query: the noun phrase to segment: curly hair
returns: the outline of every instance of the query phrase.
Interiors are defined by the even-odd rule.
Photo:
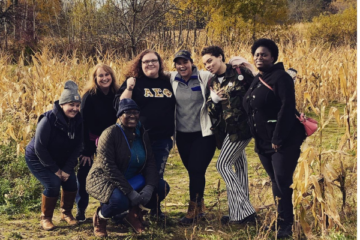
[[[205,47],[201,52],[201,56],[203,56],[207,54],[209,54],[213,56],[218,57],[221,55],[222,57],[222,61],[225,62],[225,58],[223,50],[218,46],[208,46],[210,47]]]
[[[138,78],[144,77],[145,75],[142,69],[142,60],[145,55],[150,53],[154,53],[157,57],[159,61],[159,78],[169,80],[169,76],[167,76],[164,72],[164,66],[163,61],[159,54],[155,51],[150,49],[146,49],[136,56],[127,66],[125,71],[125,75],[126,79],[131,77]]]
[[[112,82],[110,86],[110,90],[114,93],[116,93],[120,87],[117,83],[116,75],[111,67],[105,64],[101,63],[99,63],[91,70],[89,75],[89,79],[86,84],[84,88],[83,93],[90,92],[92,95],[97,93],[98,87],[96,80],[96,74],[98,69],[101,68],[105,71],[105,72],[110,74],[112,78]]]
[[[252,55],[254,56],[256,50],[260,47],[264,47],[268,49],[270,51],[271,55],[274,59],[273,63],[275,63],[277,61],[279,53],[279,51],[278,47],[275,42],[269,39],[261,38],[263,39],[259,39],[252,45],[251,50]]]

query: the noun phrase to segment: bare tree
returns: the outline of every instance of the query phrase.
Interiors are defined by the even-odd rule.
[[[4,38],[5,44],[4,42],[5,48],[6,51],[8,47],[8,38],[7,40],[8,32],[8,26],[11,22],[11,18],[13,14],[13,10],[14,6],[15,5],[11,4],[8,6],[6,5],[7,1],[3,0],[0,0],[0,27],[1,29],[4,33]],[[1,43],[0,45],[1,47]]]
[[[165,14],[173,8],[173,7],[168,0],[112,0],[112,4],[114,5],[117,12],[117,19],[119,23],[123,28],[130,42],[131,52],[133,57],[137,52],[137,46],[140,41],[144,40],[148,32],[146,30],[151,26],[156,25],[159,21],[163,19]]]

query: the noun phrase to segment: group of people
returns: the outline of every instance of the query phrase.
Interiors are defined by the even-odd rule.
[[[122,217],[122,221],[132,227],[136,233],[141,233],[148,224],[143,217],[149,208],[151,215],[160,219],[165,217],[159,205],[171,190],[164,178],[165,165],[175,140],[182,161],[189,175],[189,202],[187,214],[178,221],[182,225],[189,225],[205,216],[206,210],[204,202],[205,174],[217,147],[221,150],[216,167],[226,184],[229,214],[221,218],[222,224],[244,224],[256,221],[256,212],[250,201],[245,149],[251,138],[255,138],[255,150],[271,180],[274,199],[278,198],[278,238],[292,236],[293,219],[292,190],[290,186],[300,153],[300,147],[306,136],[304,128],[296,118],[294,79],[286,72],[282,63],[277,63],[279,51],[277,46],[271,39],[258,39],[250,50],[254,59],[255,67],[242,57],[233,57],[227,65],[223,50],[217,46],[206,47],[201,51],[202,60],[206,70],[199,70],[194,64],[190,52],[181,50],[175,54],[173,60],[176,71],[165,72],[162,57],[155,50],[145,50],[129,63],[125,75],[127,80],[119,87],[114,71],[106,64],[97,64],[91,73],[82,98],[79,94],[77,85],[72,81],[67,81],[59,100],[54,102],[54,108],[40,116],[34,137],[26,148],[25,158],[30,170],[45,188],[42,195],[41,214],[41,227],[46,230],[54,229],[52,218],[61,187],[61,219],[73,225],[86,220],[85,213],[89,200],[89,194],[101,203],[93,217],[94,234],[98,237],[107,237],[106,227],[108,219]],[[71,213],[75,200],[77,205],[76,218]],[[74,170],[79,160],[79,167],[76,175]]]

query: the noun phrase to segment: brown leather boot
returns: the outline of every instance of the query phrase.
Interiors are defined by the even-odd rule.
[[[197,217],[199,209],[197,206],[197,203],[193,201],[189,201],[188,211],[187,212],[186,216],[182,218],[179,222],[182,225],[190,225],[195,221],[197,220]]]
[[[97,237],[107,237],[106,224],[107,226],[107,219],[100,218],[99,213],[99,212],[101,208],[102,207],[98,207],[93,217],[93,219],[94,235]]]
[[[75,201],[75,199],[77,192],[67,192],[62,190],[61,195],[60,210],[62,214],[61,215],[61,220],[62,220],[66,221],[69,225],[73,226],[78,224],[78,222],[73,216],[71,212],[72,209]]]
[[[150,226],[149,222],[144,219],[144,216],[146,216],[148,212],[144,210],[143,210],[138,207],[137,210],[138,210],[137,215],[138,213],[138,217],[140,221],[143,226],[144,227],[148,227]]]
[[[57,202],[58,197],[46,197],[43,193],[42,195],[41,214],[41,219],[40,224],[43,229],[49,231],[49,230],[53,230],[55,227],[52,222],[53,213]]]
[[[206,208],[204,203],[204,199],[201,199],[200,205],[198,202],[197,207],[197,214],[198,212],[197,217],[198,219],[203,218],[206,214]]]
[[[124,217],[124,221],[137,233],[140,233],[144,231],[145,230],[144,227],[141,222],[139,218],[138,211],[139,207],[137,206],[133,206],[135,207],[130,208],[129,212],[125,218]]]

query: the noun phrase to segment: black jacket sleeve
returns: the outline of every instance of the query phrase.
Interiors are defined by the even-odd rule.
[[[83,97],[82,101],[81,106],[80,112],[83,118],[83,145],[84,145],[83,149],[81,153],[84,156],[90,157],[94,155],[96,151],[96,147],[94,141],[91,141],[89,136],[90,130],[91,122],[93,119],[93,115],[92,115],[94,107],[93,104],[89,91]]]
[[[114,103],[114,108],[117,112],[118,109],[118,107],[120,100],[120,98],[122,94],[125,90],[127,86],[127,81],[124,81],[124,82],[119,89],[116,94],[114,98],[113,105]]]
[[[277,116],[277,123],[273,134],[272,143],[276,145],[283,145],[284,140],[287,138],[290,131],[294,125],[295,119],[296,121],[295,115],[296,103],[295,98],[295,94],[294,83],[290,76],[286,72],[282,72],[278,77],[278,79],[274,85],[273,88],[275,95],[280,99],[281,105],[280,109]]]
[[[36,129],[34,146],[35,152],[39,159],[39,160],[43,166],[49,169],[54,173],[56,173],[59,169],[59,168],[56,163],[52,158],[47,148],[47,146],[50,140],[51,131],[51,127],[49,122],[47,118],[43,117],[39,122]]]

